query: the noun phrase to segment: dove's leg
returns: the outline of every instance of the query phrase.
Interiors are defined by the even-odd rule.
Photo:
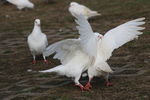
[[[88,82],[86,83],[85,88],[86,90],[90,90],[92,88],[91,81],[93,77],[92,76],[88,76],[89,78]]]
[[[31,50],[31,55],[32,53],[33,59],[32,64],[35,64],[36,62],[36,55],[35,51]]]
[[[43,54],[44,63],[48,64],[48,61],[47,61],[45,56]]]
[[[37,56],[33,55],[33,59],[32,63],[35,64],[36,62],[36,57]]]
[[[91,81],[92,80],[94,75],[96,72],[94,68],[90,67],[88,70],[88,77],[89,79],[85,86],[86,91],[87,90],[90,90],[92,88]]]
[[[75,81],[75,85],[79,87],[81,90],[82,92],[84,89],[84,87],[79,81],[81,74],[76,77],[75,78],[74,83]]]
[[[108,86],[112,86],[113,85],[109,80],[109,73],[105,73],[104,75],[105,81],[106,79],[105,85]]]

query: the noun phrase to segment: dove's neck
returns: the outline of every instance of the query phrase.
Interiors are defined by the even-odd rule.
[[[36,25],[35,24],[32,32],[34,34],[41,34],[42,33],[41,28],[40,26]]]

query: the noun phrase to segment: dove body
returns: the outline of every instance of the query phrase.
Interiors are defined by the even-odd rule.
[[[91,87],[90,82],[94,76],[104,76],[106,80],[106,85],[113,85],[108,81],[109,73],[113,72],[109,65],[108,66],[107,60],[112,56],[112,52],[116,49],[120,47],[126,43],[136,38],[144,32],[140,32],[146,28],[140,26],[146,23],[143,20],[146,18],[140,18],[133,20],[129,21],[110,30],[103,36],[98,33],[95,34],[92,29],[91,26],[88,21],[84,16],[80,14],[76,14],[75,16],[77,20],[76,21],[77,25],[78,24],[77,28],[79,32],[81,41],[81,47],[82,47],[84,52],[86,52],[91,58],[92,65],[88,68],[88,73],[89,81],[85,87],[87,89],[89,89]],[[95,36],[96,35],[98,36]],[[99,38],[100,37],[102,38]]]
[[[80,14],[84,15],[86,19],[96,16],[100,15],[102,14],[100,14],[96,11],[94,11],[85,6],[80,4],[76,2],[72,2],[70,3],[69,12],[73,15],[71,16],[75,16],[75,14]]]
[[[34,4],[28,0],[7,0],[8,2],[16,6],[17,6],[18,9],[21,10],[24,8],[34,8]]]
[[[32,32],[28,37],[28,41],[27,39],[28,45],[30,50],[32,55],[33,55],[33,63],[35,60],[35,56],[41,54],[43,54],[43,53],[45,50],[48,44],[47,37],[44,33],[42,33],[40,24],[40,20],[38,19],[36,19],[34,23],[34,27]],[[45,56],[43,55],[44,61],[46,62]]]

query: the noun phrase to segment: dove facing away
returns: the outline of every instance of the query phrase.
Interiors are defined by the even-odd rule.
[[[47,72],[55,72],[61,75],[64,75],[68,77],[72,77],[74,79],[75,85],[80,87],[81,90],[84,90],[84,86],[79,82],[79,80],[81,76],[82,72],[86,71],[88,68],[89,63],[88,65],[90,59],[88,55],[84,52],[83,51],[80,44],[80,39],[65,39],[67,40],[63,40],[55,43],[47,47],[44,53],[44,56],[48,56],[54,53],[55,53],[54,59],[59,59],[61,61],[61,65],[55,67],[47,70],[39,71],[40,72],[46,73]]]
[[[41,28],[41,24],[39,19],[36,19],[34,22],[34,27],[32,33],[28,36],[27,41],[28,45],[32,55],[33,55],[33,64],[37,63],[36,62],[36,55],[43,54],[43,53],[45,50],[48,44],[47,36],[43,33],[42,34]],[[48,63],[44,55],[43,56],[44,62],[47,63]]]
[[[34,8],[34,4],[28,0],[7,0],[8,2],[16,6],[17,6],[18,9],[21,10],[24,8]]]
[[[75,14],[81,14],[85,16],[86,19],[87,17],[87,19],[92,17],[102,15],[96,11],[94,11],[85,6],[80,4],[76,2],[72,2],[70,3],[69,12],[73,15],[71,16],[75,16]]]
[[[145,24],[145,23],[143,20],[146,18],[140,18],[133,20],[130,21],[116,27],[108,31],[104,36],[98,33],[94,32],[93,31],[87,19],[82,15],[75,15],[76,19],[77,17],[76,23],[78,24],[77,28],[79,32],[81,41],[81,46],[86,53],[91,57],[92,57],[92,64],[89,68],[88,66],[88,74],[89,80],[84,88],[89,89],[91,88],[91,84],[90,83],[93,77],[96,76],[104,76],[106,80],[106,85],[108,86],[113,84],[108,81],[109,76],[110,75],[108,74],[113,72],[109,65],[108,65],[107,61],[111,56],[113,51],[126,43],[136,38],[144,32],[140,32],[146,28],[144,27],[139,26]]]

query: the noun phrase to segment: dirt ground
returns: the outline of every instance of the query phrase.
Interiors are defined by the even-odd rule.
[[[95,78],[92,82],[93,87],[91,91],[80,92],[79,88],[75,87],[71,79],[61,76],[54,74],[44,74],[32,72],[26,72],[30,69],[35,70],[41,70],[51,68],[59,64],[59,61],[53,60],[51,56],[47,59],[53,63],[51,64],[44,64],[40,56],[36,65],[31,65],[32,57],[28,49],[27,42],[26,44],[27,37],[32,30],[33,26],[33,22],[35,18],[41,19],[42,27],[42,31],[48,36],[49,44],[67,38],[74,38],[78,37],[77,31],[75,27],[75,23],[72,17],[68,11],[70,0],[56,0],[52,3],[45,3],[44,0],[32,0],[35,4],[35,9],[31,10],[29,9],[21,11],[17,10],[15,6],[8,4],[0,4],[0,100],[150,100],[150,34],[150,0],[74,0],[87,6],[101,13],[102,16],[95,17],[89,20],[94,30],[103,34],[112,28],[127,21],[137,18],[142,17],[146,17],[146,23],[145,27],[144,34],[140,36],[138,40],[135,40],[114,51],[113,55],[109,61],[109,63],[115,71],[110,78],[113,83],[113,87],[108,87],[104,86],[104,80],[101,78]],[[87,78],[83,78],[80,82],[84,84],[87,82]]]

